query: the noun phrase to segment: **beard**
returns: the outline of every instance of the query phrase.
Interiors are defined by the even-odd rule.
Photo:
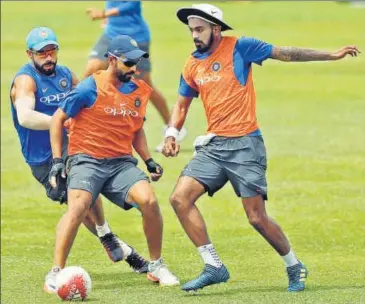
[[[194,42],[198,52],[200,53],[204,53],[208,51],[211,47],[214,41],[214,36],[212,31],[209,39],[208,44],[204,44],[204,43],[196,38],[195,37]],[[200,46],[196,45],[196,43],[200,43]]]
[[[117,77],[119,81],[124,83],[129,82],[134,74],[134,72],[131,72],[123,73],[119,71],[117,73]]]
[[[55,62],[51,61],[48,61],[42,65],[40,65],[34,61],[33,62],[36,69],[42,74],[47,75],[45,76],[49,76],[53,74],[54,74],[57,63],[57,59]],[[52,64],[53,66],[46,69],[45,66],[49,64]]]

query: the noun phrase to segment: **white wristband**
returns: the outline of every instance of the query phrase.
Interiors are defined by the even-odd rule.
[[[175,139],[177,138],[179,134],[179,130],[178,130],[174,127],[170,127],[166,130],[165,134],[165,138],[170,137],[174,137]]]

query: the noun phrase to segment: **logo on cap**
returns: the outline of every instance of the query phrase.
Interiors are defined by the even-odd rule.
[[[139,106],[140,108],[141,102],[139,98],[136,98],[135,102],[135,106],[138,108]]]
[[[132,46],[137,47],[138,47],[138,46],[137,42],[133,39],[131,39],[130,42]]]
[[[47,32],[43,31],[42,30],[39,34],[39,36],[43,38],[47,38],[48,36]]]
[[[68,85],[68,82],[66,78],[62,78],[59,82],[59,84],[62,89],[66,89]]]
[[[213,63],[212,68],[212,70],[216,72],[220,70],[221,66],[222,65],[218,62],[214,62],[216,63]]]

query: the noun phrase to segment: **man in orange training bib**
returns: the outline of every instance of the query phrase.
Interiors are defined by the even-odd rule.
[[[165,135],[165,145],[163,150],[164,156],[176,156],[180,150],[175,140],[184,123],[192,99],[200,94],[204,107],[208,124],[206,136],[198,136],[194,143],[196,154],[184,169],[170,198],[171,203],[184,229],[198,250],[205,264],[203,272],[195,279],[182,286],[185,291],[196,290],[212,284],[226,282],[229,278],[228,270],[218,256],[209,238],[203,218],[195,204],[198,198],[206,192],[211,196],[220,189],[229,181],[232,185],[237,196],[241,198],[243,206],[250,223],[282,257],[285,263],[289,280],[288,291],[304,291],[308,271],[304,264],[295,256],[286,237],[278,224],[267,215],[264,202],[267,198],[266,164],[266,152],[262,135],[257,122],[255,93],[252,76],[252,63],[261,65],[264,60],[270,58],[282,61],[310,61],[339,60],[347,55],[356,56],[359,51],[355,46],[344,47],[335,53],[290,47],[278,47],[250,37],[242,37],[222,36],[220,32],[232,29],[223,20],[223,13],[219,8],[208,4],[198,4],[191,7],[179,9],[176,16],[189,27],[197,50],[189,56],[182,73],[179,90],[179,96],[173,110],[168,130]]]
[[[136,70],[136,66],[141,59],[148,57],[148,53],[138,48],[136,41],[129,36],[121,35],[113,38],[110,43],[106,55],[109,65],[107,70],[97,72],[84,80],[67,96],[53,116],[50,129],[53,163],[49,176],[51,185],[56,186],[57,177],[68,175],[68,210],[58,224],[53,268],[63,268],[65,264],[80,224],[100,193],[122,209],[129,210],[134,205],[141,211],[144,230],[148,245],[151,261],[148,266],[147,278],[163,286],[179,285],[179,280],[166,267],[161,257],[163,223],[158,203],[147,176],[137,165],[137,159],[132,156],[132,146],[145,162],[153,181],[157,181],[163,174],[162,167],[153,160],[149,151],[143,127],[147,105],[152,89],[144,80],[131,79]],[[69,133],[68,161],[66,166],[61,159],[62,135],[62,127],[67,118],[71,118]]]

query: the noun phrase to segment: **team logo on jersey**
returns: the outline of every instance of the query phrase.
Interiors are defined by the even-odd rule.
[[[213,62],[212,69],[214,72],[218,72],[220,70],[221,66],[222,65],[218,62],[215,62],[214,64]]]
[[[135,106],[138,108],[139,106],[140,108],[141,102],[139,98],[136,98],[135,102]]]
[[[68,85],[67,79],[66,78],[62,78],[59,82],[59,84],[62,89],[66,89]]]
[[[133,39],[131,39],[130,42],[132,46],[137,47],[138,47],[138,46],[137,42]]]
[[[39,34],[39,36],[43,38],[47,38],[48,36],[47,32],[43,31],[42,30]]]

